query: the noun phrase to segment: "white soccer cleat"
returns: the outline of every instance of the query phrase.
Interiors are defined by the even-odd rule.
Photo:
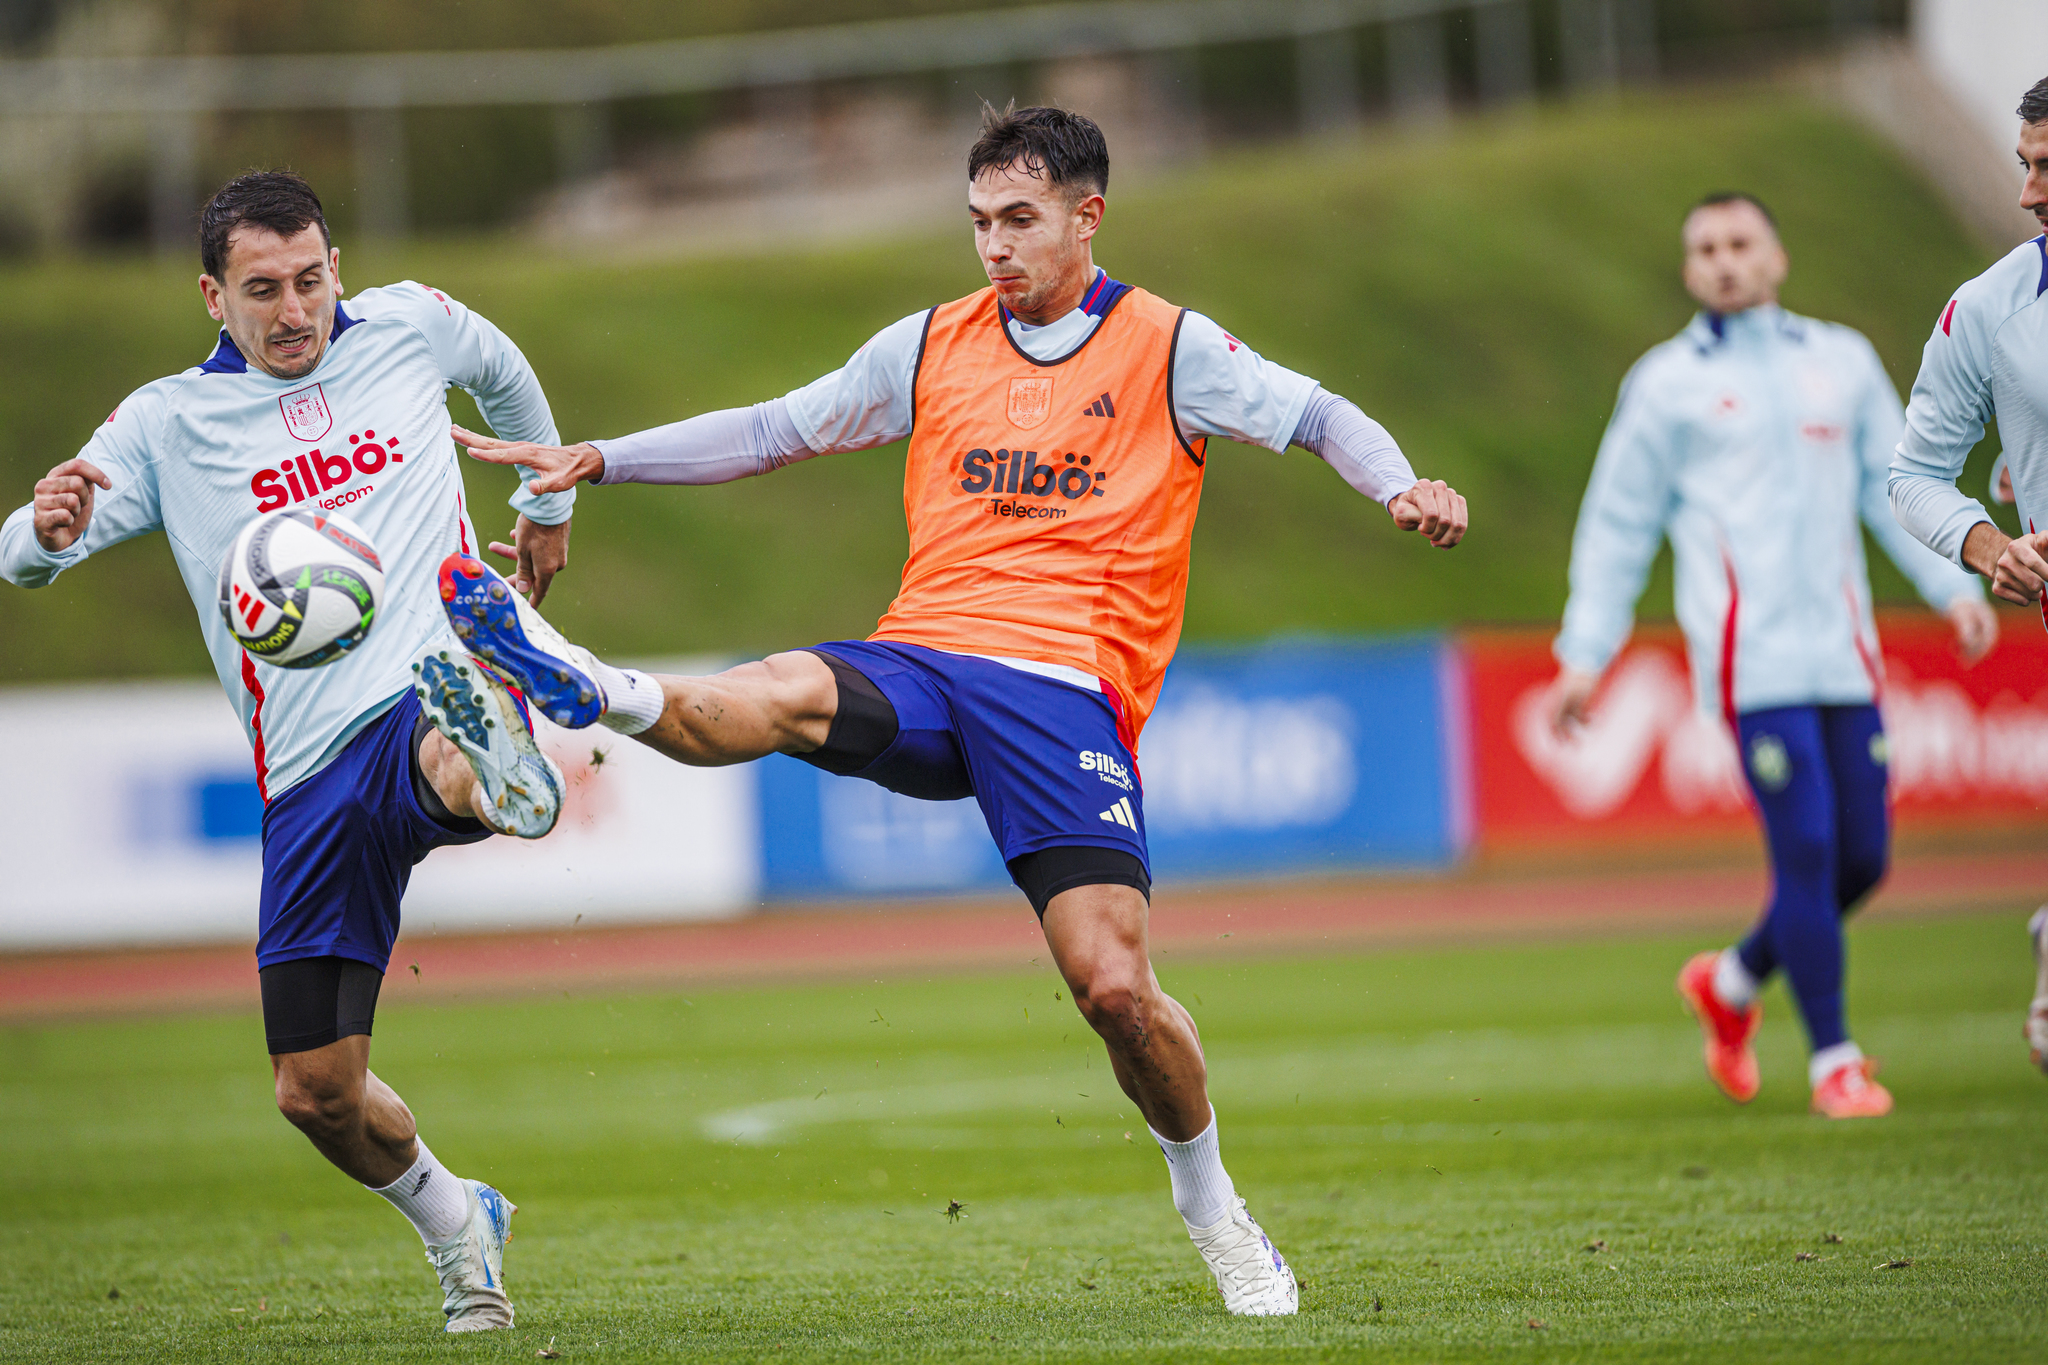
[[[445,1332],[485,1331],[513,1326],[514,1308],[504,1291],[502,1265],[504,1246],[510,1239],[510,1218],[517,1208],[489,1185],[473,1180],[462,1180],[469,1212],[462,1229],[450,1240],[427,1247],[426,1255],[435,1268],[444,1293]]]
[[[1244,1199],[1235,1197],[1228,1217],[1206,1229],[1189,1229],[1190,1235],[1215,1277],[1230,1314],[1254,1316],[1291,1315],[1298,1310],[1298,1288],[1292,1270],[1248,1211]]]
[[[414,689],[425,717],[465,755],[480,784],[489,809],[484,814],[485,823],[508,834],[529,839],[540,839],[553,829],[562,809],[564,785],[560,770],[535,742],[526,705],[497,672],[458,648],[434,646],[424,651],[413,663]]]

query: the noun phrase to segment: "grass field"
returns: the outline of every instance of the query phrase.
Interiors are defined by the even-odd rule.
[[[407,1007],[402,973],[388,988],[375,1062],[414,1105],[430,1143],[456,1170],[495,1181],[522,1207],[507,1264],[521,1325],[479,1340],[442,1338],[430,1270],[398,1215],[327,1168],[270,1108],[257,1018],[238,1014],[8,1028],[0,1033],[0,1358],[25,1361],[530,1359],[552,1340],[564,1360],[1648,1360],[2013,1361],[2037,1359],[2048,1325],[2048,1153],[2040,1139],[2048,1092],[2014,1035],[2031,978],[2018,916],[1873,920],[1853,937],[1852,1015],[1901,1101],[1889,1120],[1831,1125],[1804,1114],[1803,1045],[1782,994],[1767,998],[1764,1095],[1740,1112],[1709,1090],[1668,980],[1693,942],[1667,939],[1163,964],[1163,979],[1203,1023],[1230,1170],[1305,1282],[1299,1317],[1258,1323],[1227,1318],[1166,1198],[1163,1164],[1043,962],[996,975]]]
[[[1953,287],[1989,263],[1896,156],[1842,118],[1776,92],[1743,90],[1654,96],[1463,122],[1441,139],[1373,139],[1234,153],[1169,180],[1117,185],[1096,258],[1118,275],[1212,315],[1271,358],[1322,380],[1388,423],[1421,471],[1449,478],[1472,498],[1473,534],[1452,556],[1402,537],[1313,457],[1224,446],[1210,462],[1188,604],[1189,639],[1250,639],[1281,632],[1387,630],[1462,621],[1552,621],[1563,605],[1570,527],[1622,373],[1644,349],[1678,330],[1693,311],[1677,280],[1677,227],[1686,205],[1718,185],[1753,188],[1778,209],[1795,263],[1787,306],[1862,327],[1906,388],[1928,331]],[[833,251],[672,262],[547,256],[511,238],[448,239],[374,257],[341,240],[350,288],[410,275],[448,289],[505,327],[535,362],[568,439],[613,434],[779,394],[836,366],[879,326],[982,284],[965,228]],[[638,655],[764,650],[867,633],[895,590],[904,549],[900,447],[824,459],[722,489],[588,489],[578,508],[574,565],[550,599],[550,613],[594,647]],[[26,501],[34,478],[72,453],[127,391],[203,359],[213,339],[186,261],[76,259],[0,266],[0,509]],[[188,603],[160,536],[96,558],[44,592],[0,591],[0,681],[206,671]],[[470,500],[486,533],[509,485],[498,471],[475,469]],[[1873,555],[1878,595],[1910,601],[1903,579]],[[1645,609],[1668,614],[1670,593],[1660,572]]]

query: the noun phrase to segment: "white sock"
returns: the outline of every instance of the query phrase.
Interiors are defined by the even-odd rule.
[[[1186,1142],[1173,1142],[1152,1131],[1169,1165],[1173,1202],[1190,1230],[1208,1229],[1227,1218],[1235,1198],[1234,1187],[1221,1162],[1216,1119],[1212,1108],[1211,1123],[1200,1135]]]
[[[1842,1066],[1860,1061],[1864,1055],[1854,1041],[1846,1041],[1818,1050],[1812,1055],[1809,1065],[1810,1085],[1817,1087],[1824,1079]]]
[[[423,1141],[417,1141],[418,1159],[398,1180],[383,1188],[370,1187],[407,1217],[429,1246],[445,1241],[461,1230],[467,1215],[467,1196],[462,1182],[439,1163]]]
[[[623,735],[634,735],[648,729],[661,717],[665,704],[664,690],[652,675],[635,669],[614,667],[593,658],[592,663],[608,705],[598,723]]]
[[[1723,1003],[1737,1010],[1747,1009],[1754,1001],[1759,989],[1759,983],[1743,964],[1738,951],[1732,947],[1723,951],[1718,958],[1713,979],[1713,988],[1716,995]]]

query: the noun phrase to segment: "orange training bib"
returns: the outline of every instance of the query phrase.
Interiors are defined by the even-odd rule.
[[[1037,363],[1013,344],[993,288],[932,310],[918,364],[904,494],[911,545],[900,591],[871,639],[1071,666],[1103,679],[1116,694],[1132,748],[1154,704],[1180,634],[1192,532],[1202,483],[1205,441],[1184,438],[1171,407],[1170,377],[1182,311],[1137,288],[1112,296],[1097,328],[1077,349],[1050,363]]]

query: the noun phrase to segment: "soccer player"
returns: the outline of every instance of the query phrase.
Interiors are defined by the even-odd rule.
[[[925,800],[975,797],[1084,1017],[1103,1038],[1120,1085],[1142,1112],[1168,1161],[1173,1199],[1233,1314],[1288,1314],[1298,1306],[1293,1273],[1246,1210],[1221,1162],[1202,1049],[1190,1014],[1161,990],[1146,953],[1150,878],[1137,743],[1179,636],[1196,503],[1213,438],[1313,450],[1402,527],[1449,549],[1466,531],[1465,501],[1441,482],[1418,481],[1392,438],[1351,403],[1264,359],[1210,320],[1112,278],[1093,263],[1092,242],[1105,214],[1109,151],[1094,122],[1060,109],[989,110],[968,159],[968,210],[989,288],[905,318],[879,332],[841,369],[784,397],[613,440],[556,449],[457,434],[480,458],[531,467],[530,489],[567,489],[579,481],[710,484],[767,472],[798,460],[910,439],[904,490],[911,545],[900,592],[872,637],[774,655],[710,678],[659,677],[612,669],[558,638],[479,562],[453,562],[446,608],[472,651],[515,674],[547,715],[571,726],[601,721],[687,764],[725,765],[779,752]]]
[[[439,561],[474,544],[444,394],[451,383],[472,392],[495,430],[538,440],[557,439],[548,405],[531,367],[503,333],[456,301],[413,282],[369,290],[343,303],[338,257],[313,188],[290,172],[253,172],[228,183],[202,211],[200,292],[221,333],[204,363],[130,393],[74,458],[55,467],[0,530],[0,573],[21,587],[41,587],[95,552],[154,530],[167,534],[221,682],[249,737],[265,807],[257,964],[278,1107],[335,1166],[392,1202],[417,1228],[443,1287],[447,1331],[476,1331],[512,1324],[500,1263],[513,1207],[490,1185],[453,1176],[418,1137],[414,1118],[398,1095],[367,1068],[372,1020],[411,867],[436,846],[475,843],[496,830],[539,838],[560,814],[561,776],[535,746],[520,703],[452,643],[435,595]],[[294,506],[310,513],[345,508],[379,550],[387,582],[377,624],[359,646],[326,666],[296,671],[257,662],[237,645],[217,605],[222,557],[252,516]],[[520,488],[512,544],[492,547],[517,558],[515,585],[539,598],[566,560],[573,493],[536,494]],[[427,722],[416,687],[446,731]]]
[[[1885,1114],[1893,1102],[1845,1027],[1843,920],[1885,874],[1889,851],[1886,746],[1876,701],[1883,683],[1858,517],[1931,605],[1949,616],[1965,656],[1979,658],[1996,639],[1996,619],[1971,578],[1912,541],[1890,515],[1884,475],[1902,424],[1900,402],[1871,344],[1849,328],[1792,315],[1776,302],[1790,265],[1769,212],[1748,194],[1716,194],[1696,205],[1683,224],[1684,283],[1703,309],[1678,336],[1652,349],[1630,370],[1596,460],[1575,533],[1553,709],[1560,730],[1585,719],[1602,673],[1624,643],[1651,559],[1668,533],[1676,560],[1676,605],[1701,706],[1721,712],[1736,738],[1769,845],[1774,889],[1761,921],[1740,945],[1694,957],[1678,976],[1678,990],[1703,1027],[1707,1073],[1734,1101],[1748,1102],[1760,1085],[1752,1038],[1760,1018],[1757,991],[1782,966],[1809,1034],[1812,1110],[1834,1119]]]
[[[1995,594],[2018,605],[2039,605],[2048,620],[2048,532],[2036,528],[2048,520],[2048,301],[2048,128],[2048,78],[2029,88],[2016,111],[2020,122],[2016,151],[2023,173],[2020,205],[2034,214],[2045,230],[1957,290],[1942,311],[1927,343],[1891,468],[1890,493],[1898,521],[1931,550],[1992,582]],[[2011,539],[1998,529],[1982,505],[1959,490],[1955,483],[1994,413],[2004,449],[1992,481],[1994,499],[2015,503],[2024,533]],[[2025,1035],[2036,1063],[2048,1068],[2048,962],[2043,937],[2047,906],[2028,925],[2037,960],[2038,988],[2026,1018]]]

